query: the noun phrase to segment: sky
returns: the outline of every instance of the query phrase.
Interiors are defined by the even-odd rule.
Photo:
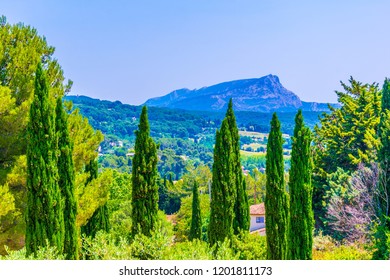
[[[364,83],[378,82],[381,87],[385,77],[390,77],[390,53],[389,18],[390,0],[329,0],[325,1],[299,0],[156,0],[101,1],[72,0],[62,1],[36,0],[0,0],[0,15],[5,15],[10,24],[21,22],[35,27],[41,35],[46,37],[48,44],[56,48],[54,55],[62,67],[66,78],[73,80],[72,94],[78,94],[106,100],[119,100],[126,104],[140,105],[150,98],[164,95],[176,89],[185,88],[193,89],[233,80],[261,77],[270,74],[277,75],[284,86],[299,96],[303,101],[326,102],[337,102],[336,90],[341,90],[340,81],[347,82],[350,76]]]

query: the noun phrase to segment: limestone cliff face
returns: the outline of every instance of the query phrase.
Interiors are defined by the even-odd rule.
[[[327,109],[327,106],[320,104],[313,105],[309,102],[302,102],[299,97],[292,92],[283,87],[276,75],[268,75],[260,78],[239,80],[226,82],[211,86],[193,90],[185,89],[176,90],[164,96],[150,99],[144,104],[148,106],[175,108],[190,110],[207,111],[221,111],[225,110],[230,98],[233,98],[234,106],[234,110],[241,111],[272,112],[274,111],[283,112],[295,111],[299,108],[310,111],[319,108]]]

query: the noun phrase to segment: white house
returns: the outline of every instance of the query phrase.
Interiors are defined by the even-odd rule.
[[[257,233],[261,235],[265,235],[265,208],[264,203],[259,203],[261,204],[251,205],[250,208],[250,232],[253,233],[257,232]]]

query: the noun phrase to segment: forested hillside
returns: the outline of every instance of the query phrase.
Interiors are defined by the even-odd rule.
[[[188,166],[203,164],[212,167],[212,156],[216,130],[220,125],[224,116],[223,113],[213,112],[187,111],[188,110],[149,107],[149,117],[151,125],[151,135],[156,142],[160,144],[159,152],[161,157],[159,164],[159,170],[162,177],[169,172],[174,180],[179,179],[185,173]],[[84,96],[66,96],[65,99],[71,101],[74,108],[78,109],[82,115],[86,117],[94,128],[101,131],[105,136],[101,146],[99,161],[103,166],[130,171],[128,158],[134,147],[135,136],[134,132],[138,125],[141,107],[124,104],[118,101],[114,102],[97,100]],[[271,113],[237,112],[237,125],[241,133],[240,144],[243,159],[242,163],[246,170],[252,170],[256,167],[260,169],[265,167],[265,149],[267,142],[267,137],[270,127]],[[287,156],[291,148],[291,140],[289,136],[293,133],[295,113],[287,112],[279,114],[285,141],[284,146]],[[314,128],[322,112],[303,112],[306,122],[310,128]]]

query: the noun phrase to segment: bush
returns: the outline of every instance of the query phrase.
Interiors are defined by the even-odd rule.
[[[168,260],[211,260],[213,256],[209,247],[208,243],[195,239],[196,240],[176,243],[169,247],[167,249],[164,254],[163,259]]]
[[[364,243],[360,242],[357,242],[349,244],[339,244],[333,239],[329,236],[323,236],[321,232],[319,235],[314,237],[313,244],[313,259],[316,260],[368,260],[372,259],[372,252],[366,248]]]
[[[26,249],[24,246],[21,250],[13,251],[9,250],[9,249],[6,245],[5,248],[7,255],[3,256],[0,256],[0,260],[63,260],[65,259],[64,255],[58,253],[57,247],[49,246],[47,241],[47,246],[45,247],[39,247],[35,257],[32,255],[26,257]]]
[[[261,236],[257,234],[251,234],[242,230],[239,235],[233,237],[232,243],[232,247],[235,253],[237,253],[240,260],[266,260],[266,251],[267,253],[266,244],[266,236]]]
[[[131,248],[124,238],[120,238],[119,242],[115,242],[115,239],[113,235],[109,233],[103,231],[99,231],[94,238],[83,236],[82,241],[82,259],[95,260],[114,260],[129,259],[133,259],[132,255]]]

